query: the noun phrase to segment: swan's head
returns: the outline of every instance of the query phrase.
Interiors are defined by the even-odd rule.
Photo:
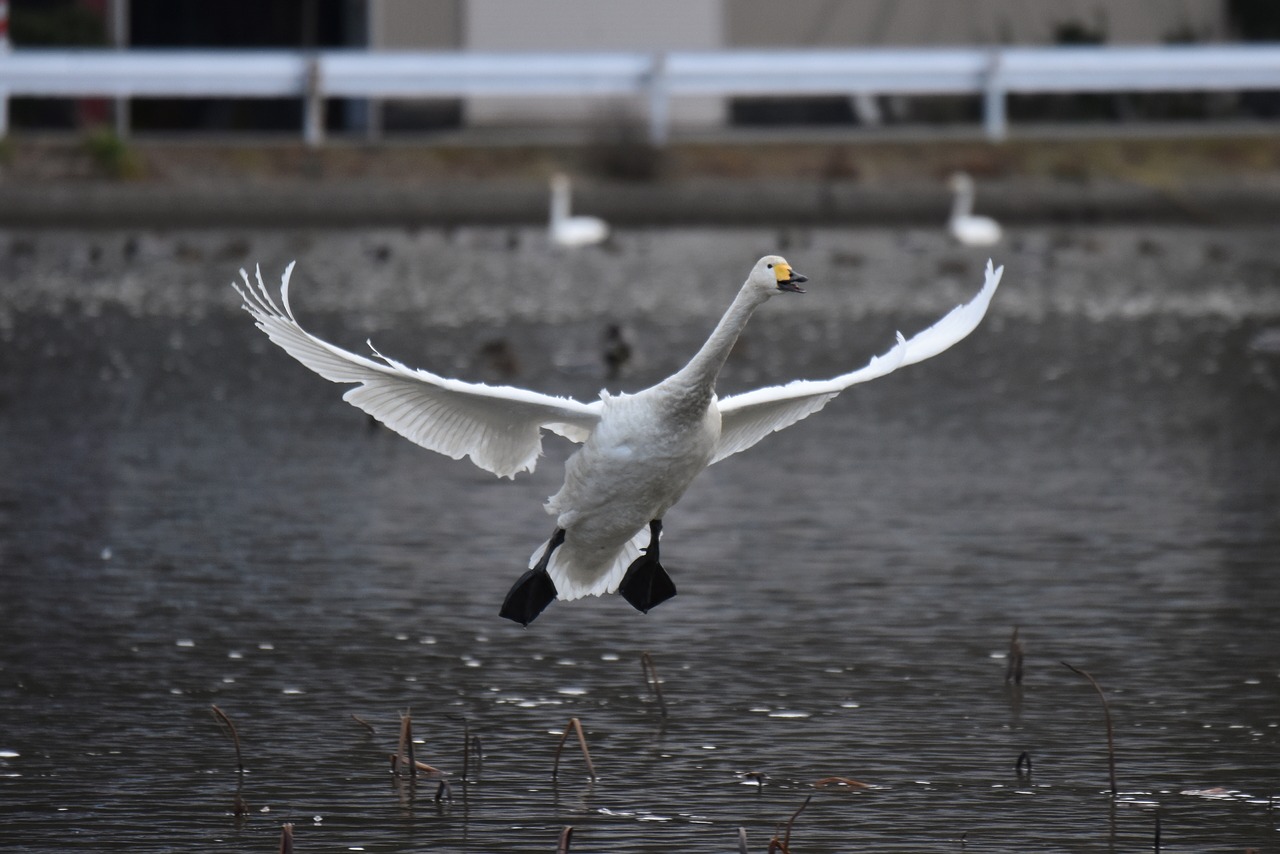
[[[749,284],[769,295],[782,291],[797,293],[805,293],[799,284],[808,281],[806,277],[795,272],[783,257],[775,255],[769,255],[763,257],[757,262],[748,278]]]
[[[957,172],[952,174],[949,180],[949,186],[952,191],[958,193],[972,193],[974,189],[974,183],[972,178],[967,174],[963,172]]]

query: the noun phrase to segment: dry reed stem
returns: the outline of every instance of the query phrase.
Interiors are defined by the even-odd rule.
[[[375,728],[366,720],[352,713],[350,717],[356,722],[363,726],[367,730],[370,735],[376,734]]]
[[[1109,765],[1110,793],[1113,798],[1118,794],[1116,783],[1115,768],[1115,756],[1113,732],[1113,727],[1108,703],[1104,693],[1095,679],[1087,672],[1062,661],[1064,666],[1087,679],[1096,691],[1102,703],[1106,728]]]
[[[651,692],[655,695],[659,705],[661,717],[667,719],[667,709],[661,687],[661,681],[658,676],[652,656],[647,650],[641,653],[642,670],[647,685]]]
[[[809,804],[813,796],[811,793],[789,818],[785,826],[785,833],[782,840],[778,839],[776,833],[770,843],[768,851],[771,854],[776,851],[782,854],[790,854],[790,850],[789,846],[792,829],[795,821],[798,816]]]
[[[745,828],[740,826],[738,829],[738,848],[739,854],[749,854],[746,831]]]
[[[1015,626],[1012,633],[1009,649],[1005,678],[1006,685],[1012,681],[1017,686],[1022,685],[1024,652],[1022,643],[1019,638],[1019,627]]]
[[[569,854],[574,827],[570,825],[563,828],[560,835],[557,848],[557,854]]]
[[[243,777],[244,771],[240,742],[237,730],[230,718],[216,705],[212,705],[212,710],[216,720],[225,727],[234,744],[236,754],[238,773]]]
[[[597,780],[582,726],[578,717],[573,717],[569,721],[560,740],[556,751],[552,779],[556,780],[558,776],[558,768],[563,747],[571,730],[575,731],[585,760],[590,779],[593,783]]]
[[[462,772],[461,777],[463,781],[468,780],[469,775],[470,753],[470,743],[469,722],[464,715],[462,718],[464,729],[464,738],[463,755]]]
[[[859,781],[848,778],[836,776],[832,776],[819,779],[813,783],[814,788],[823,788],[830,785],[834,785],[845,786],[851,788],[869,788],[870,785]]]
[[[416,779],[417,771],[417,763],[414,756],[414,749],[412,735],[411,715],[408,710],[400,714],[401,722],[399,739],[396,754],[396,764],[394,770],[398,771],[403,768],[407,768],[410,779]]]
[[[283,823],[281,831],[281,835],[279,849],[279,854],[293,854],[293,823]]]

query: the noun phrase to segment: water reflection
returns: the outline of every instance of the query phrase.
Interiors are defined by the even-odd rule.
[[[797,849],[915,851],[965,844],[996,851],[1149,846],[1158,805],[1166,845],[1188,851],[1274,844],[1280,714],[1276,563],[1280,548],[1280,361],[1250,345],[1267,315],[1184,312],[1192,285],[1173,284],[1168,307],[1145,311],[1109,291],[1070,293],[1085,242],[1030,233],[1014,256],[1026,284],[956,353],[843,395],[821,414],[706,474],[672,514],[665,548],[682,594],[644,618],[617,600],[557,604],[528,632],[496,619],[496,604],[548,522],[538,503],[558,485],[557,443],[536,475],[509,484],[370,429],[330,386],[253,343],[257,334],[232,307],[182,322],[178,349],[170,321],[106,308],[91,316],[17,310],[5,351],[0,453],[0,843],[33,851],[65,850],[69,838],[96,850],[269,850],[288,820],[300,847],[547,851],[569,823],[584,850],[728,850],[743,826],[755,851],[813,794],[792,828]],[[726,369],[724,389],[843,370],[897,325],[909,330],[937,313],[883,302],[855,313],[766,317]],[[553,364],[598,346],[599,329],[582,319],[503,330],[528,385],[589,398],[601,377]],[[424,329],[420,312],[383,322],[423,364],[471,368],[481,336],[469,327]],[[662,336],[623,380],[638,387],[685,357],[707,331],[699,319],[639,325],[637,341]],[[436,801],[437,785],[392,783],[386,763],[403,709],[413,709],[418,757],[452,773],[453,800]],[[1086,666],[1106,690],[1117,732],[1119,799],[1107,798],[1106,746],[1097,696],[1057,662]],[[571,716],[582,720],[599,776],[594,785],[568,757],[558,782],[549,779],[554,748]],[[247,816],[234,821],[235,757],[209,714],[215,703],[235,720],[245,747]],[[673,241],[712,260],[738,253],[751,234]],[[1003,653],[1016,624],[1026,651],[1024,685],[1005,686]],[[647,649],[663,679],[664,717],[639,662]],[[471,737],[483,743],[483,759],[460,774]],[[473,262],[502,276],[520,255]],[[814,784],[830,777],[867,782],[868,789]],[[339,328],[345,318],[317,311],[320,331]],[[623,267],[643,262],[624,234]],[[874,243],[858,270],[881,269]]]

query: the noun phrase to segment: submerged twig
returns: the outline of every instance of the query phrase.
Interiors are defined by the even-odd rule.
[[[818,779],[813,784],[814,788],[825,788],[826,786],[833,785],[843,786],[856,789],[859,788],[870,788],[869,784],[848,778],[836,776],[831,776]]]
[[[1015,764],[1015,771],[1019,778],[1025,777],[1029,779],[1032,774],[1032,760],[1029,752],[1023,751],[1018,757]],[[1026,767],[1025,774],[1023,770],[1024,761]]]
[[[216,705],[212,705],[211,708],[216,720],[223,726],[233,742],[236,754],[238,773],[243,777],[244,771],[240,742],[237,729],[229,717]]]
[[[1023,677],[1023,661],[1024,653],[1022,643],[1019,638],[1019,627],[1015,625],[1011,636],[1004,682],[1008,685],[1011,681],[1016,685],[1021,686]]]
[[[572,836],[574,828],[570,825],[563,827],[558,841],[557,854],[569,854]]]
[[[376,734],[375,727],[366,720],[352,713],[350,717],[356,722],[363,726],[367,730],[370,735]]]
[[[661,687],[661,681],[658,676],[652,656],[648,651],[643,651],[641,657],[642,671],[644,675],[647,687],[655,695],[659,705],[660,713],[664,720],[667,716],[667,710]]]
[[[575,731],[585,760],[591,781],[595,782],[596,776],[582,726],[578,717],[573,717],[569,721],[562,735],[556,751],[552,779],[557,779],[560,759],[563,746],[571,730]]]
[[[1106,729],[1109,765],[1110,791],[1112,798],[1116,797],[1118,793],[1115,772],[1115,754],[1112,721],[1106,696],[1097,682],[1089,673],[1073,666],[1062,660],[1064,666],[1087,679],[1094,688],[1101,700],[1103,708]]]

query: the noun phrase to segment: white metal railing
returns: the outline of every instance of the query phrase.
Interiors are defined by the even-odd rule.
[[[804,50],[639,53],[532,53],[186,50],[28,50],[0,51],[0,137],[6,133],[4,103],[8,97],[298,97],[305,102],[304,134],[310,144],[321,142],[324,98],[402,98],[510,96],[637,97],[648,99],[651,141],[660,144],[669,138],[669,101],[685,96],[920,95],[969,94],[983,97],[985,131],[992,140],[1007,135],[1005,103],[1007,93],[1280,90],[1280,44],[1207,46]]]

